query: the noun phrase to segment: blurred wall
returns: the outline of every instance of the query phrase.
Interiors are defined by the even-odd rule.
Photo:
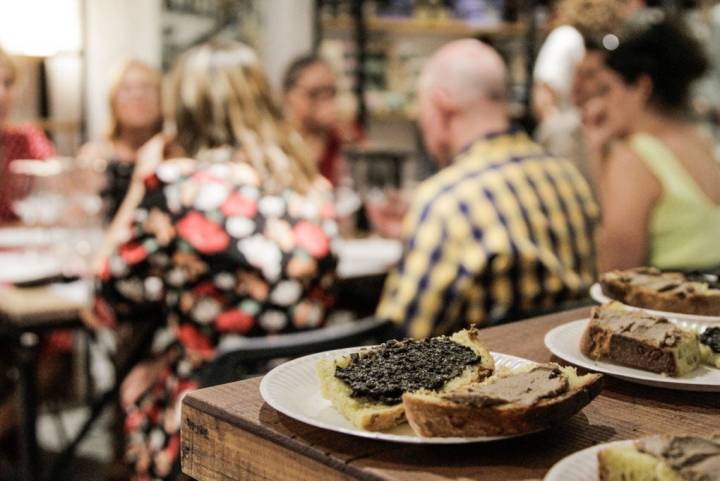
[[[100,139],[108,121],[107,88],[116,67],[121,59],[137,58],[159,67],[161,63],[161,0],[85,0],[86,36],[85,40],[86,64],[86,104],[87,136],[91,139]]]
[[[261,12],[263,25],[261,51],[265,67],[274,87],[278,89],[283,74],[289,62],[295,57],[301,54],[309,53],[312,47],[314,0],[261,0]]]

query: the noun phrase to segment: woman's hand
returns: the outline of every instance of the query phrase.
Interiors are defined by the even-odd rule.
[[[84,325],[88,328],[92,330],[98,330],[106,327],[102,321],[95,313],[92,309],[82,308],[79,312],[79,316]]]
[[[583,109],[583,127],[590,150],[602,157],[606,156],[608,147],[615,136],[607,121],[607,115],[605,103],[601,98],[593,98],[586,103]]]
[[[120,389],[120,401],[122,406],[127,409],[137,402],[141,395],[147,391],[157,380],[162,370],[168,366],[168,360],[163,356],[158,358],[142,362],[134,367],[122,383]]]
[[[84,308],[80,309],[79,316],[85,326],[92,330],[109,329],[115,328],[117,324],[115,314],[111,307],[101,298],[96,298],[92,308]]]

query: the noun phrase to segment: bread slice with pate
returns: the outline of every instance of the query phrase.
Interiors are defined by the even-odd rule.
[[[599,281],[604,293],[613,299],[628,305],[654,310],[695,315],[720,316],[720,282],[714,277],[701,274],[687,274],[679,272],[664,272],[657,269],[644,267],[620,271],[612,271],[601,275]]]
[[[634,368],[671,376],[681,376],[691,372],[699,367],[701,359],[697,333],[682,329],[664,318],[651,315],[643,311],[629,311],[616,302],[606,305],[593,308],[588,325],[582,336],[580,343],[581,352],[592,359],[607,361]]]
[[[451,336],[443,336],[421,340],[391,341],[334,359],[321,359],[316,366],[323,397],[331,401],[334,407],[356,427],[371,431],[382,431],[390,429],[405,422],[405,411],[402,400],[402,394],[422,389],[431,392],[446,392],[480,380],[492,375],[495,366],[492,356],[480,340],[478,329],[471,328],[457,332]]]
[[[720,481],[720,436],[703,437],[697,436],[677,436],[657,435],[637,440],[632,445],[611,447],[601,450],[598,454],[598,475],[600,481]]]
[[[504,369],[482,382],[468,385],[445,393],[416,392],[404,394],[403,399],[406,416],[412,428],[418,435],[426,437],[473,437],[521,434],[537,431],[568,419],[579,411],[598,395],[602,388],[602,374],[578,375],[574,367],[563,367],[554,363],[530,365],[519,369]]]

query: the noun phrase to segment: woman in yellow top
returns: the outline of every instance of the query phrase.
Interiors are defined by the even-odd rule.
[[[677,25],[665,21],[620,37],[619,47],[607,53],[602,79],[604,91],[586,107],[584,120],[589,143],[599,155],[595,167],[602,214],[602,224],[599,241],[599,272],[648,265],[664,269],[705,269],[720,266],[720,164],[714,155],[713,143],[688,117],[688,101],[690,85],[705,72],[707,65],[699,44]]]

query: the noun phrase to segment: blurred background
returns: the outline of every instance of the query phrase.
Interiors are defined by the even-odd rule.
[[[0,355],[3,372],[0,401],[18,396],[19,402],[0,410],[0,435],[0,479],[129,479],[120,462],[122,446],[113,412],[117,405],[119,340],[99,332],[84,332],[77,314],[91,303],[93,287],[92,261],[102,242],[103,234],[123,198],[132,174],[132,163],[110,162],[109,157],[135,160],[139,146],[160,131],[159,74],[167,74],[184,51],[215,38],[241,40],[257,52],[277,98],[289,101],[286,72],[293,59],[311,53],[321,56],[331,68],[335,84],[311,95],[335,99],[335,129],[346,170],[333,181],[337,194],[335,209],[348,221],[340,224],[340,277],[349,280],[337,298],[352,301],[336,310],[338,324],[373,314],[385,274],[403,252],[397,233],[387,229],[382,217],[395,215],[387,210],[378,213],[372,206],[395,203],[400,217],[415,186],[437,170],[425,151],[417,124],[416,82],[425,61],[437,48],[451,40],[468,37],[481,39],[499,50],[508,67],[508,88],[512,121],[533,133],[539,122],[533,107],[533,75],[539,50],[557,18],[557,2],[525,0],[0,0],[0,45],[14,62],[13,105],[4,121],[33,130],[36,156],[13,158],[11,170],[1,170],[0,190],[5,189],[12,212],[6,217],[0,230],[0,337],[15,354]],[[639,6],[644,11],[670,13],[684,17],[708,54],[712,66],[692,92],[691,114],[713,138],[720,156],[720,4],[715,1],[652,1]],[[105,155],[115,106],[131,90],[141,95],[143,106],[158,104],[150,114],[132,153],[117,147],[112,155]],[[130,81],[128,60],[139,62],[140,80]]]

